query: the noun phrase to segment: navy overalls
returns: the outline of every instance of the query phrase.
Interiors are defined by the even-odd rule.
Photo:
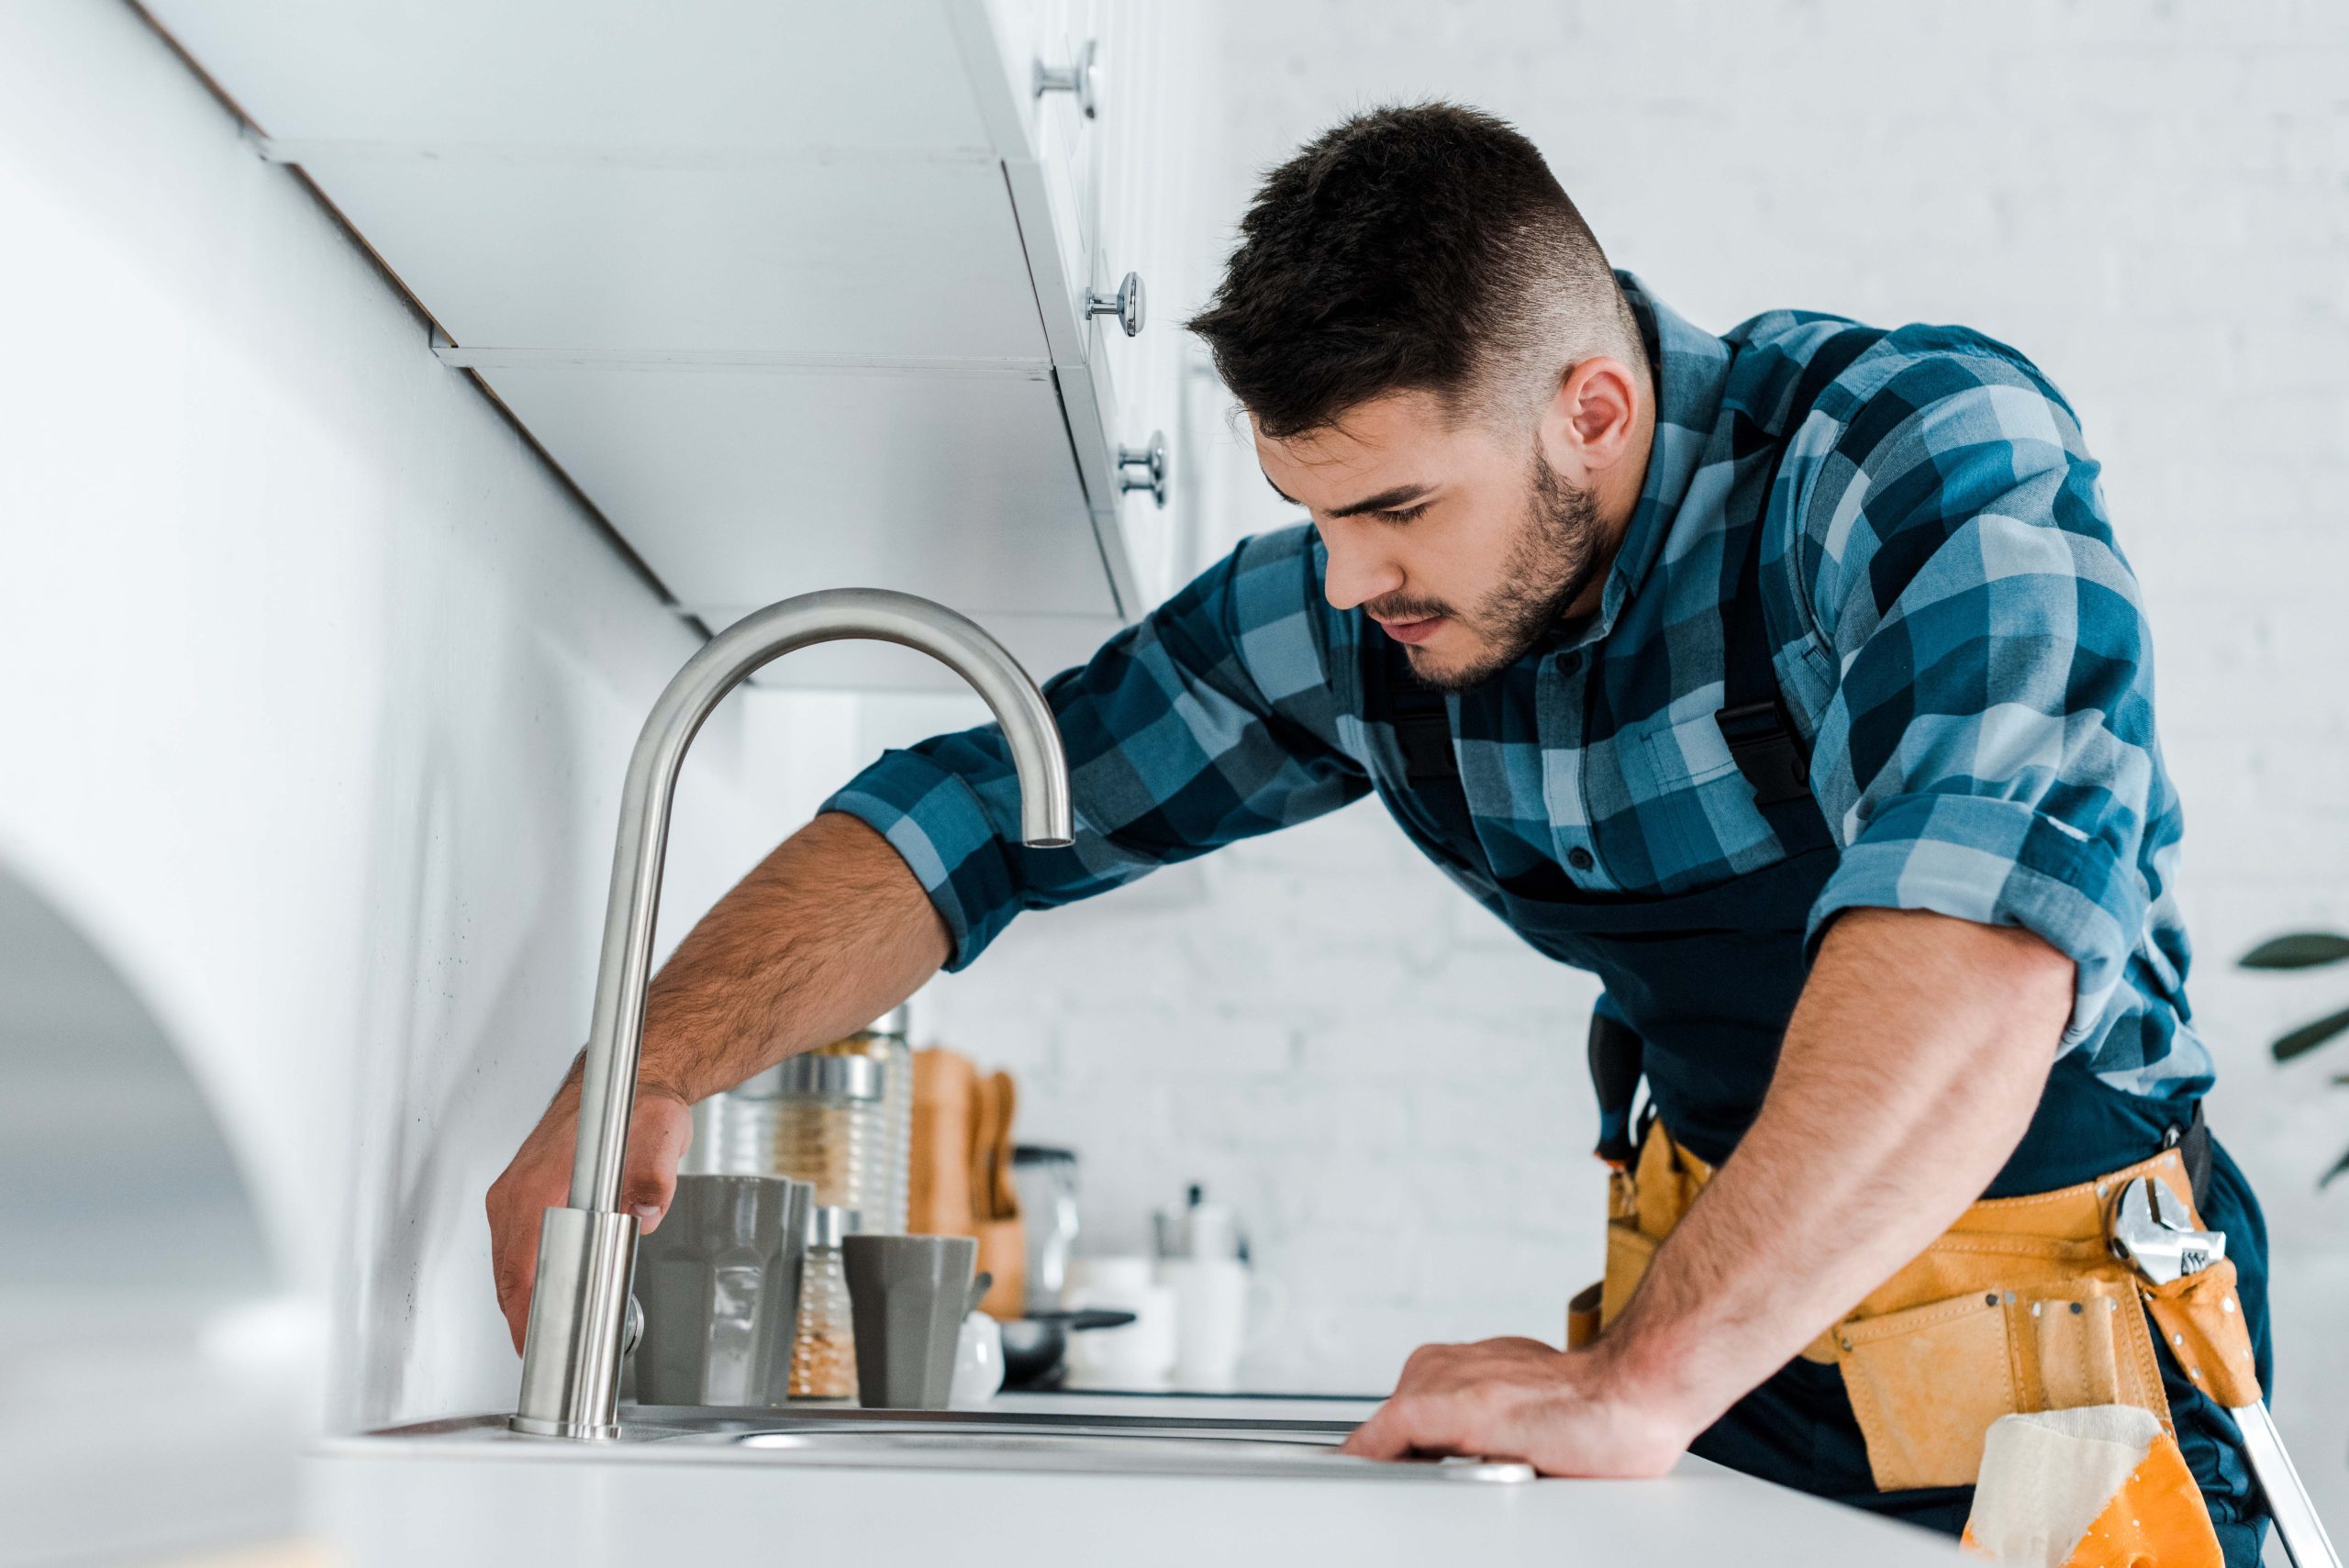
[[[1536,951],[1601,977],[1606,992],[1593,1027],[1593,1074],[1601,1098],[1602,1153],[1629,1154],[1631,1099],[1643,1071],[1650,1112],[1695,1155],[1718,1166],[1751,1123],[1771,1079],[1783,1033],[1807,974],[1807,916],[1841,853],[1805,779],[1805,762],[1776,686],[1759,585],[1763,509],[1775,482],[1775,467],[1739,510],[1753,517],[1724,546],[1742,563],[1735,597],[1725,605],[1723,733],[1788,856],[1777,864],[1699,890],[1661,897],[1590,896],[1549,864],[1500,887],[1501,916]],[[2203,1222],[2226,1233],[2264,1387],[2271,1386],[2264,1219],[2242,1173],[2200,1127],[2197,1104],[2132,1096],[2103,1084],[2074,1055],[2058,1062],[2021,1144],[1982,1196],[2006,1196],[2070,1186],[2149,1157],[2183,1140]],[[1797,1358],[1755,1389],[1692,1444],[1692,1451],[1744,1473],[1956,1534],[1969,1513],[1971,1486],[1877,1493],[1839,1369]],[[1414,681],[1399,643],[1366,632],[1354,674],[1375,748],[1370,769],[1377,794],[1414,842],[1440,866],[1489,872],[1462,789],[1444,698]],[[2202,1490],[2229,1564],[2255,1564],[2265,1519],[2230,1417],[2187,1379],[2164,1348],[2161,1368],[2181,1451]],[[1783,428],[1798,429],[1809,404],[1865,342],[1811,365]]]

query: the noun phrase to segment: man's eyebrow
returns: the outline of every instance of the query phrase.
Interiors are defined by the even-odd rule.
[[[1333,517],[1350,517],[1364,514],[1395,510],[1405,506],[1427,495],[1434,486],[1425,484],[1408,484],[1393,487],[1344,506],[1331,509],[1325,515]],[[1266,475],[1268,484],[1282,500],[1293,506],[1304,506],[1279,489]]]

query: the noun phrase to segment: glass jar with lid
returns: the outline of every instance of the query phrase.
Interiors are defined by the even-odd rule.
[[[816,1206],[854,1209],[863,1218],[861,1229],[875,1234],[903,1233],[907,1221],[909,1182],[912,1074],[909,1051],[903,1033],[882,1027],[794,1057],[697,1106],[686,1169],[726,1173],[785,1175],[814,1184]]]
[[[826,1049],[791,1059],[780,1066],[781,1089],[775,1097],[774,1157],[781,1171],[815,1184],[817,1205],[860,1209],[869,1203],[880,1213],[889,1179],[885,1165],[889,1152],[883,1064],[866,1054]]]
[[[907,1228],[909,1198],[913,1074],[910,1050],[900,1022],[905,1011],[901,1007],[882,1024],[810,1054],[869,1062],[877,1075],[877,1094],[860,1127],[869,1141],[859,1159],[859,1182],[837,1201],[842,1206],[858,1209],[862,1232],[876,1234],[902,1234]],[[801,1179],[818,1180],[820,1204],[823,1183],[812,1176]]]

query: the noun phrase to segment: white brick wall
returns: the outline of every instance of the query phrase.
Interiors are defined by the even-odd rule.
[[[2017,343],[2078,406],[2160,637],[2163,735],[2188,810],[2185,897],[2200,956],[2193,993],[2223,1068],[2213,1116],[2265,1194],[2277,1242],[2284,1373],[2278,1405],[2307,1467],[2348,1518],[2341,1467],[2349,1417],[2349,1181],[2320,1200],[2312,1178],[2349,1139],[2348,1054],[2277,1070],[2263,1046],[2280,1028],[2349,999],[2349,979],[2245,978],[2228,966],[2258,936],[2302,921],[2349,926],[2349,619],[2340,604],[2349,557],[2349,9],[2335,5],[1988,4],[1933,8],[1828,0],[1722,5],[1224,3],[1221,145],[1207,150],[1219,224],[1236,217],[1257,172],[1350,107],[1397,98],[1446,95],[1508,115],[1541,143],[1611,253],[1695,320],[1718,328],[1775,305],[1831,309],[1877,322],[1960,320]],[[1592,984],[1538,958],[1451,889],[1369,805],[1089,906],[1025,920],[973,972],[933,987],[927,1018],[962,1049],[1025,1069],[1024,1135],[1080,1145],[1096,1240],[1137,1244],[1144,1208],[1200,1178],[1251,1211],[1265,1271],[1286,1285],[1292,1310],[1252,1364],[1259,1384],[1375,1388],[1421,1339],[1558,1331],[1561,1300],[1598,1268],[1599,1185],[1579,1048]],[[1284,519],[1233,447],[1212,495],[1211,544]],[[868,735],[922,727],[876,709]]]

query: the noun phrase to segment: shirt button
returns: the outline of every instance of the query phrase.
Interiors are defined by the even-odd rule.
[[[1557,662],[1557,668],[1562,675],[1572,675],[1578,672],[1582,664],[1582,654],[1578,651],[1568,651],[1560,656]]]
[[[1569,850],[1566,859],[1569,865],[1575,871],[1587,872],[1594,867],[1594,859],[1589,851],[1580,846],[1575,846]]]

